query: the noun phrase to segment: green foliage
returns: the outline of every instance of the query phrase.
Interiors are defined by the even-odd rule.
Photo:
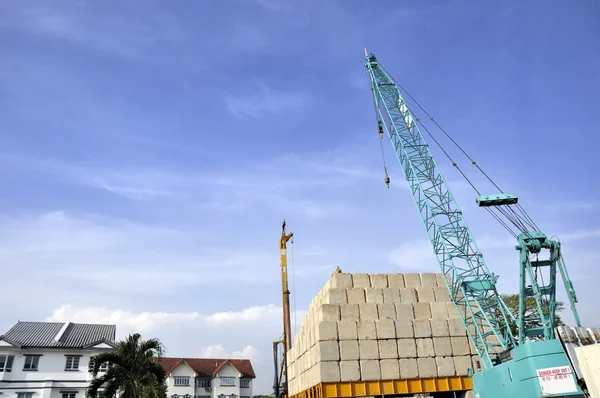
[[[503,294],[501,296],[504,301],[513,315],[518,319],[519,307],[519,294]],[[525,318],[534,317],[537,313],[537,305],[534,297],[527,297],[525,301]],[[555,310],[556,308],[556,325],[564,325],[564,324],[559,314],[560,311],[564,310],[564,303],[561,301],[556,301]],[[518,328],[517,324],[512,323],[510,325],[513,336],[518,337]],[[526,327],[534,327],[541,326],[541,322],[537,321],[526,322]],[[548,303],[544,301],[543,309],[544,315],[548,316]]]
[[[136,333],[117,343],[116,350],[102,353],[94,358],[93,377],[86,394],[87,398],[166,398],[167,392],[165,371],[157,359],[163,355],[164,347],[158,339],[141,340],[141,335]],[[109,363],[108,371],[102,375],[98,375],[100,367],[103,363]],[[103,387],[103,392],[97,391]]]

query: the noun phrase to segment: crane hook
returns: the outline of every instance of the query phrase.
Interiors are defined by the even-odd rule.
[[[380,139],[383,139],[383,132],[382,123],[380,119],[378,122],[378,130]]]
[[[390,179],[386,171],[385,182],[388,189],[389,189],[390,185]]]

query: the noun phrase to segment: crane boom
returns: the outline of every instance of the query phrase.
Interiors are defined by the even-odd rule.
[[[380,135],[385,131],[389,137],[402,168],[425,227],[451,296],[460,316],[467,327],[467,331],[485,367],[492,367],[492,354],[498,354],[514,346],[514,339],[510,331],[509,322],[510,313],[496,289],[497,277],[491,274],[451,193],[414,119],[394,81],[378,63],[373,54],[367,56],[366,66],[369,73]]]

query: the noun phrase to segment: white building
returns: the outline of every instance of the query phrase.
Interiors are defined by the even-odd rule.
[[[217,359],[195,358],[161,358],[161,363],[167,374],[167,398],[253,398],[253,381],[256,377],[250,360],[242,359]]]
[[[19,322],[0,338],[0,398],[85,398],[85,391],[92,378],[89,368],[92,358],[100,353],[114,348],[116,325],[103,325],[72,323],[38,322]]]

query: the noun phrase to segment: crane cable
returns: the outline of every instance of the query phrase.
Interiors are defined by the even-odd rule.
[[[377,103],[375,95],[371,81],[370,75],[368,71],[366,71],[367,77],[369,81],[369,86],[373,96],[374,100],[373,104],[375,112],[376,121],[378,126],[380,141],[379,139],[385,177],[384,180],[389,190],[390,183],[390,179],[388,173],[385,159],[385,155],[383,145],[383,123],[380,117],[377,107]]]

